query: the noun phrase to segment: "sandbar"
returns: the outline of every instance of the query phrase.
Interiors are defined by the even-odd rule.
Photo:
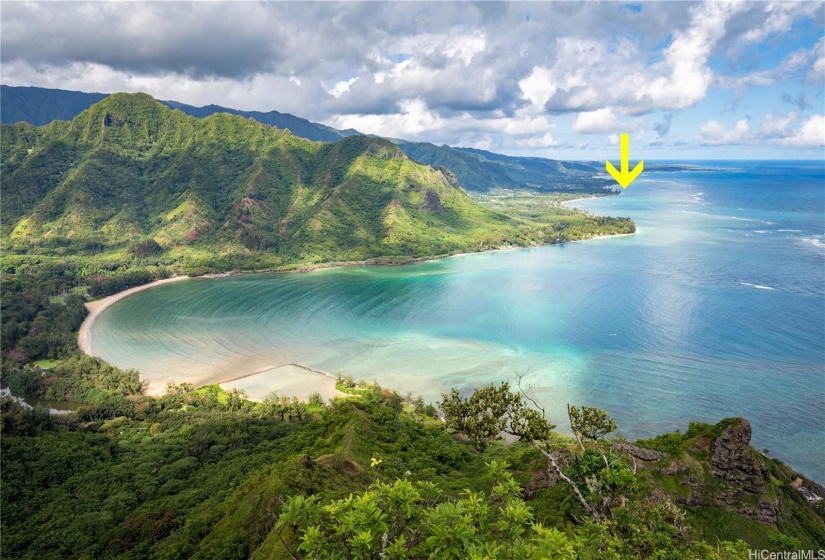
[[[280,396],[297,397],[303,401],[308,401],[310,395],[315,392],[319,393],[325,402],[332,398],[348,396],[335,388],[335,379],[326,373],[296,364],[285,364],[254,373],[240,378],[220,383],[221,388],[228,391],[235,389],[244,390],[249,400],[262,401],[273,391]]]

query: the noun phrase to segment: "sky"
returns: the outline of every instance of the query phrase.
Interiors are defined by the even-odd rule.
[[[214,104],[245,110],[288,112],[327,125],[395,138],[477,148],[513,155],[595,160],[618,157],[620,133],[629,133],[631,159],[825,159],[825,1],[740,2],[318,2],[3,2],[0,14],[0,79],[1,83],[95,92],[144,91],[158,98],[200,106]]]

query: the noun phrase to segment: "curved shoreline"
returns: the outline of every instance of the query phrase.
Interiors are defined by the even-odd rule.
[[[520,249],[530,249],[538,247],[518,247],[514,246],[488,250],[414,259],[399,263],[375,262],[381,259],[372,259],[367,261],[322,263],[317,265],[306,265],[291,269],[247,271],[235,271],[224,273],[215,273],[194,277],[182,275],[155,281],[128,289],[95,301],[84,303],[90,313],[81,325],[78,334],[78,347],[87,355],[94,356],[91,350],[91,328],[100,314],[112,305],[139,292],[167,283],[200,278],[210,279],[234,276],[244,274],[311,272],[315,270],[354,266],[400,266],[438,260],[446,258]],[[217,384],[229,384],[286,366],[295,367],[318,375],[318,378],[307,383],[311,390],[325,394],[338,392],[335,388],[335,379],[330,373],[320,371],[298,364],[275,365],[248,373],[231,376]],[[584,239],[567,241],[561,244],[607,238],[631,236],[639,232],[633,233],[592,236]],[[146,393],[155,396],[162,396],[166,386],[159,387],[157,382],[150,381]],[[163,381],[174,382],[174,376],[170,376]],[[541,246],[549,246],[558,244],[546,244]]]
[[[89,313],[81,325],[78,334],[78,345],[83,352],[88,355],[93,356],[90,346],[91,344],[91,328],[98,316],[106,309],[115,303],[123,299],[141,291],[163,284],[190,279],[190,276],[177,276],[169,278],[163,279],[131,288],[101,299],[84,303]]]

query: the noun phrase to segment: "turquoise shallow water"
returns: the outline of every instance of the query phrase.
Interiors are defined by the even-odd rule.
[[[690,419],[714,422],[732,414],[747,417],[754,427],[754,443],[822,481],[825,474],[825,168],[822,163],[716,162],[683,172],[647,173],[620,196],[574,203],[598,214],[632,216],[641,231],[634,236],[523,250],[470,255],[404,267],[351,267],[288,275],[255,275],[167,284],[132,296],[106,310],[92,326],[92,351],[113,363],[138,369],[149,378],[173,377],[217,381],[289,362],[351,375],[435,400],[450,386],[467,390],[488,382],[514,378],[514,371],[521,371],[556,423],[563,427],[565,402],[599,405],[617,417],[621,431],[632,437],[685,428]]]

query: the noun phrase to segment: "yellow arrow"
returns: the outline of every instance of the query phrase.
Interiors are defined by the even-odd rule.
[[[644,161],[639,161],[632,171],[629,171],[629,135],[623,132],[620,137],[621,172],[618,171],[608,159],[606,162],[606,171],[618,182],[621,187],[626,189],[638,176],[644,170]]]

